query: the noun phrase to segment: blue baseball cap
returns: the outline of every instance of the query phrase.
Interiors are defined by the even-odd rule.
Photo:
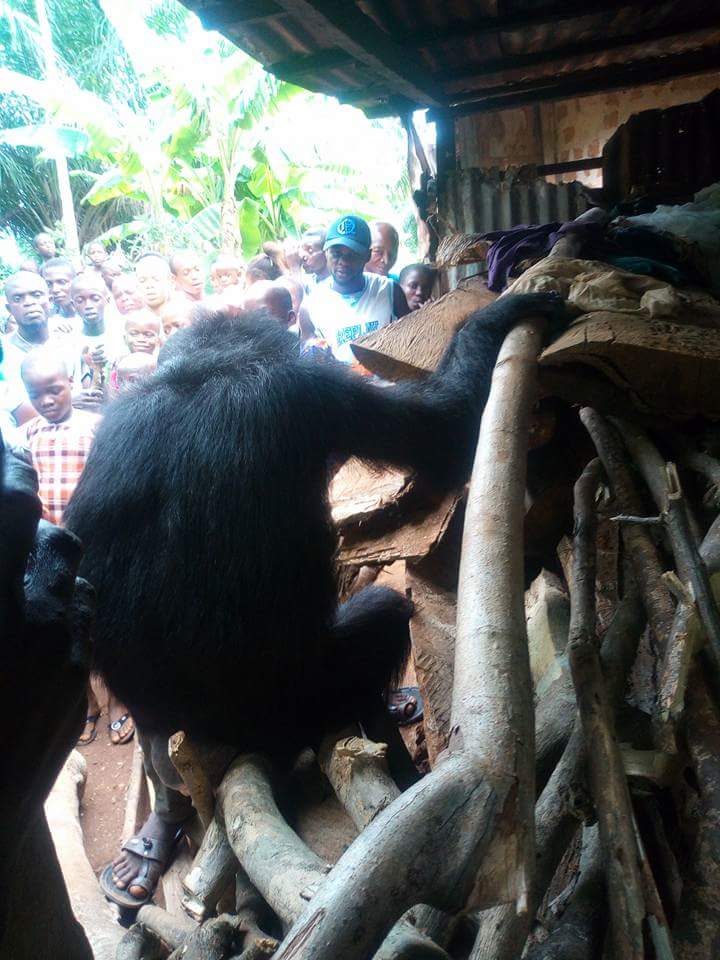
[[[344,215],[333,222],[327,232],[326,239],[323,249],[325,251],[334,246],[344,246],[361,255],[369,254],[371,243],[371,236],[370,229],[366,221],[356,215]]]

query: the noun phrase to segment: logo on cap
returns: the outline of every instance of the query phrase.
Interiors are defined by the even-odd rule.
[[[336,228],[337,235],[346,236],[355,234],[357,229],[355,220],[350,217],[343,218],[337,225]]]

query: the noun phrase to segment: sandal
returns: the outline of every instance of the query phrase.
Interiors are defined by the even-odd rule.
[[[124,713],[122,716],[108,724],[108,729],[112,732],[119,733],[123,726],[131,717],[129,713]],[[120,745],[128,743],[134,737],[135,731],[134,724],[131,729],[124,735],[116,740],[110,739],[112,745]]]
[[[423,716],[423,699],[418,687],[401,687],[391,691],[388,700],[388,710],[391,717],[401,726],[409,725],[418,722]]]
[[[170,840],[166,840],[137,836],[131,838],[122,845],[121,849],[140,856],[143,861],[138,873],[127,886],[141,886],[145,891],[145,897],[138,898],[130,894],[127,889],[118,888],[113,880],[113,863],[109,863],[103,870],[99,879],[100,886],[107,899],[122,907],[132,909],[137,908],[151,901],[162,873],[169,867],[180,841],[185,834],[182,824]],[[148,877],[151,860],[162,864],[163,869],[155,882]]]
[[[78,739],[76,744],[79,746],[83,746],[91,744],[97,738],[97,723],[100,717],[100,713],[99,712],[95,714],[89,714],[86,716],[85,723],[86,726],[91,723],[93,724],[90,734],[86,737],[84,732]]]

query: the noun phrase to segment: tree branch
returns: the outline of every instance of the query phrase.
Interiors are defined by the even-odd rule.
[[[649,622],[661,651],[665,649],[674,614],[674,607],[670,593],[662,580],[663,571],[658,552],[648,532],[643,526],[634,525],[623,525],[622,531],[623,541],[629,554],[647,613]],[[609,480],[621,514],[639,517],[644,516],[643,504],[624,457],[620,442],[606,421],[594,410],[585,406],[580,412],[580,418],[590,434]]]
[[[591,790],[595,802],[605,863],[615,954],[625,960],[644,960],[643,925],[645,914],[642,881],[629,792],[619,749],[614,738],[611,706],[606,690],[596,644],[595,627],[595,537],[596,517],[594,500],[599,478],[597,461],[588,465],[575,486],[575,527],[573,567],[570,583],[571,613],[569,655],[584,737]]]

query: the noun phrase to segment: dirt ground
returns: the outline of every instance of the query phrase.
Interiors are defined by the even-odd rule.
[[[92,744],[77,747],[87,761],[87,780],[81,804],[80,813],[83,830],[85,847],[89,861],[97,874],[108,861],[118,854],[125,811],[126,796],[135,745],[135,738],[125,745],[112,745],[109,738],[107,704],[107,694],[100,686],[96,690],[102,711],[97,728],[97,737]]]

